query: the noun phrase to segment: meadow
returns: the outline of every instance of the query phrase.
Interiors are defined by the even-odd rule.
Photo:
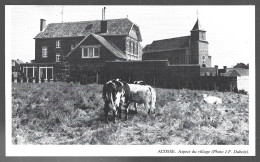
[[[155,115],[148,115],[143,105],[138,105],[138,113],[134,112],[133,104],[130,105],[129,120],[117,119],[117,123],[112,123],[112,112],[109,113],[109,124],[104,123],[104,113],[103,109],[104,103],[102,97],[102,89],[103,85],[96,84],[82,85],[72,83],[56,82],[39,83],[12,83],[12,143],[19,145],[23,144],[30,145],[38,144],[45,145],[128,145],[249,145],[249,95],[241,94],[230,92],[221,92],[197,90],[179,89],[167,89],[155,88],[157,94],[156,111]],[[205,103],[202,96],[204,94],[213,95],[222,98],[223,104],[218,105]]]

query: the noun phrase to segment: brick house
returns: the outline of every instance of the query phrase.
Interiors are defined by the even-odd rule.
[[[19,72],[21,69],[21,64],[25,63],[24,62],[20,60],[19,59],[15,60],[12,59],[12,72]]]
[[[130,60],[142,60],[142,51],[140,43],[142,39],[139,27],[128,19],[123,19],[100,20],[60,23],[52,23],[45,26],[46,22],[43,18],[40,21],[40,32],[35,37],[35,60],[31,63],[23,64],[22,70],[27,77],[31,76],[32,77],[48,79],[53,80],[57,74],[66,71],[58,71],[60,64],[69,64],[71,69],[75,72],[79,69],[83,70],[87,74],[91,73],[96,76],[102,71],[105,61]],[[63,70],[69,70],[63,67]],[[73,71],[72,74],[76,75]]]
[[[202,67],[211,67],[211,56],[208,55],[208,42],[206,39],[206,31],[202,29],[198,18],[194,26],[191,31],[190,30],[191,34],[190,36],[186,36],[174,38],[159,40],[154,41],[150,44],[145,46],[143,50],[143,60],[169,60],[170,65],[171,64],[198,64]]]

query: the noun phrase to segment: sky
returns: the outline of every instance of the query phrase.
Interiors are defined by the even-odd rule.
[[[148,44],[152,43],[153,40],[157,40],[184,36],[188,36],[198,17],[203,29],[206,30],[206,37],[209,44],[209,55],[212,56],[212,66],[217,65],[220,67],[226,66],[230,67],[241,62],[246,64],[250,62],[250,58],[254,57],[255,53],[255,6],[109,6],[71,6],[63,5],[63,22],[98,20],[102,20],[102,8],[106,7],[106,19],[128,18],[133,22],[139,26],[143,41],[141,43],[143,47]],[[14,6],[6,6],[6,37],[8,37],[6,43],[10,49],[6,55],[11,55],[11,59],[19,59],[25,62],[35,59],[35,40],[33,39],[40,31],[40,18],[46,19],[46,24],[62,22],[62,6],[48,5],[43,6],[39,5],[35,6],[25,5],[27,6],[18,5]]]

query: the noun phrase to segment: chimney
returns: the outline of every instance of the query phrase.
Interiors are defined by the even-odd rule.
[[[224,70],[224,73],[228,72],[227,71],[227,66],[223,66]]]
[[[218,76],[218,66],[216,65],[215,64],[216,76]]]
[[[101,33],[107,33],[107,21],[103,20],[101,22]]]
[[[46,22],[46,20],[44,19],[40,19],[40,31],[41,31],[45,28]]]

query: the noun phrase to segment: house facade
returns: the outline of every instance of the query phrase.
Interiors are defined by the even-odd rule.
[[[33,77],[53,80],[59,73],[66,73],[66,69],[71,71],[73,76],[73,68],[76,72],[79,68],[87,73],[90,71],[96,75],[101,72],[105,61],[130,60],[142,60],[142,51],[140,43],[142,39],[139,27],[128,19],[124,19],[99,20],[91,21],[72,22],[62,23],[53,23],[46,25],[46,21],[43,19],[40,20],[40,32],[35,37],[35,59],[32,63],[22,64],[22,71],[26,77]],[[71,69],[67,69],[65,64],[68,64]]]
[[[190,32],[191,32],[190,36],[186,36],[175,38],[166,39],[153,41],[152,43],[145,46],[143,50],[143,60],[168,60],[170,65],[171,64],[198,64],[202,67],[211,67],[211,56],[209,56],[208,51],[208,42],[206,39],[206,31],[202,29],[199,19],[198,18],[194,26]]]
[[[19,72],[21,69],[21,64],[25,63],[24,62],[20,60],[19,59],[15,60],[12,59],[12,72]]]

